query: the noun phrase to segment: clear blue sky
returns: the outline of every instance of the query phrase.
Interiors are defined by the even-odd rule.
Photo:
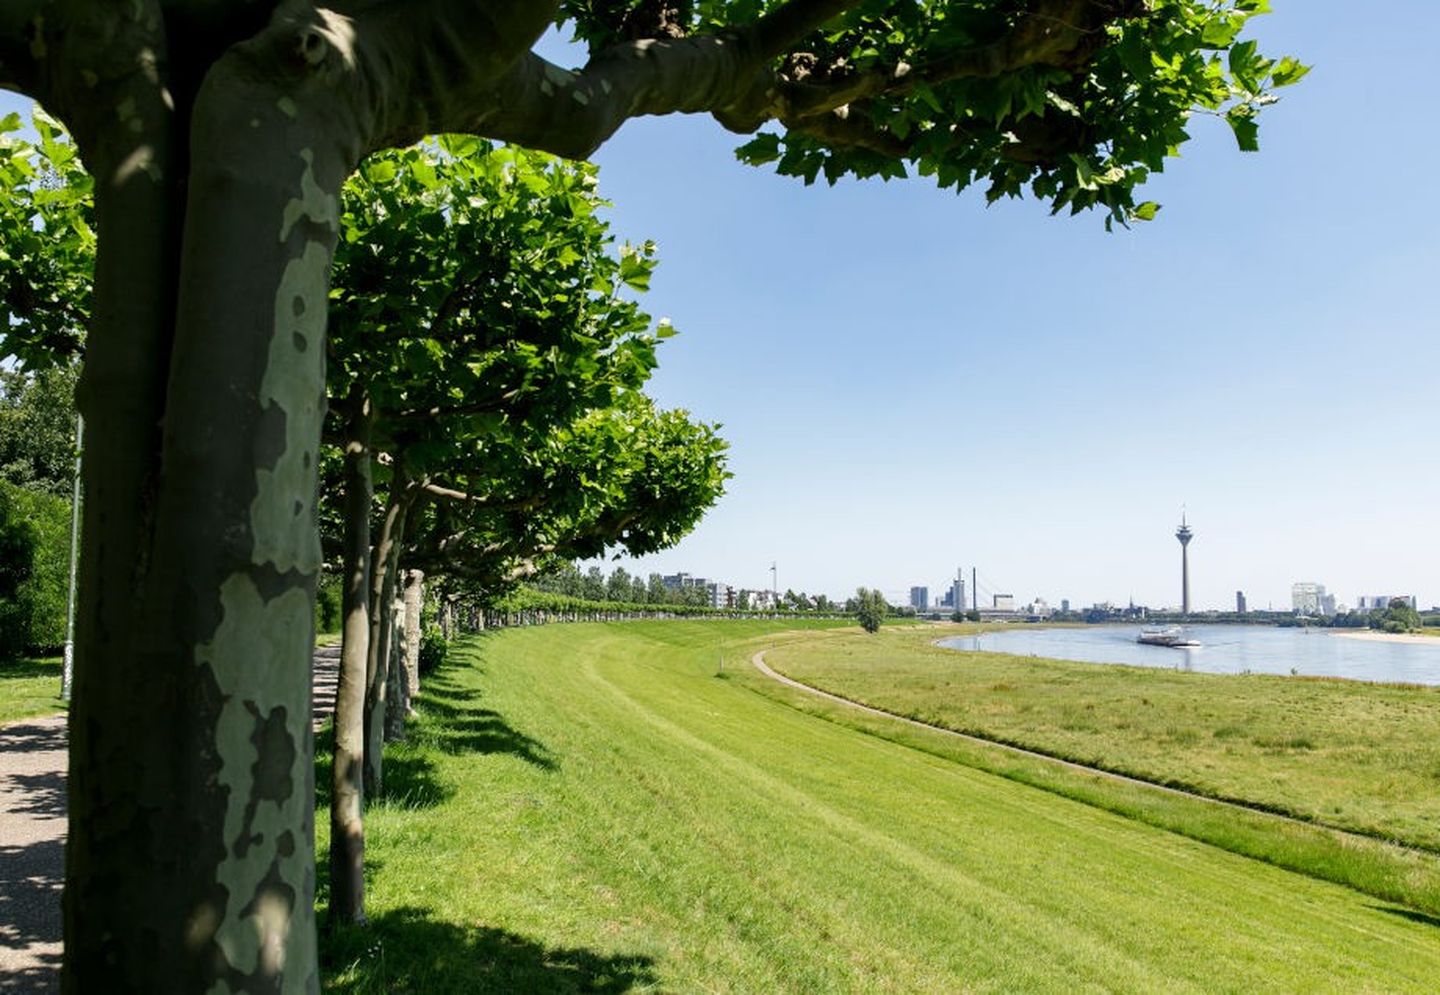
[[[922,180],[812,187],[734,162],[735,139],[705,117],[632,121],[600,152],[601,186],[622,236],[658,241],[663,261],[645,305],[683,332],[665,346],[653,391],[661,402],[725,424],[735,478],[720,505],[678,549],[630,564],[630,570],[683,570],[749,587],[766,586],[775,559],[781,586],[840,595],[863,583],[900,599],[912,583],[940,589],[957,566],[978,565],[984,589],[1051,600],[1178,603],[1179,549],[1172,535],[1183,503],[1197,535],[1191,547],[1193,600],[1198,607],[1228,607],[1242,588],[1253,607],[1288,606],[1292,581],[1319,580],[1349,604],[1366,593],[1415,593],[1425,606],[1440,602],[1439,455],[1440,212],[1432,185],[1440,150],[1430,93],[1440,6],[1429,0],[1364,5],[1328,0],[1275,0],[1276,13],[1252,23],[1269,54],[1297,54],[1316,69],[1263,116],[1260,154],[1239,154],[1224,125],[1197,119],[1193,140],[1146,193],[1165,204],[1157,222],[1107,236],[1098,217],[1053,220],[1033,201],[985,207],[979,196],[939,193]]]

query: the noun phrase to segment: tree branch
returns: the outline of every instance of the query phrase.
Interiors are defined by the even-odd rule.
[[[932,86],[966,77],[995,77],[1030,66],[1045,65],[1071,70],[1085,64],[1106,39],[1104,29],[1109,23],[1144,13],[1144,0],[1047,0],[1036,9],[1023,15],[1003,36],[987,44],[960,50],[919,67],[900,64],[822,82],[784,81],[781,85],[782,110],[777,116],[785,121],[826,114],[863,99],[882,95],[897,96],[911,93],[920,82]]]
[[[428,481],[421,489],[426,496],[433,500],[443,500],[463,503],[474,509],[497,512],[513,512],[531,510],[543,505],[543,499],[538,495],[507,500],[496,500],[493,496],[473,494]]]

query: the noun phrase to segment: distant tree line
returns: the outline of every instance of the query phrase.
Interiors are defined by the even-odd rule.
[[[583,572],[572,562],[555,562],[531,579],[527,585],[535,590],[593,602],[626,603],[640,605],[695,606],[700,607],[713,605],[706,585],[694,583],[667,588],[660,573],[652,572],[643,577],[617,565],[607,576],[600,566],[592,565]],[[776,598],[775,611],[789,613],[854,613],[857,607],[856,599],[849,599],[842,605],[822,594],[814,596],[788,589]],[[760,610],[750,590],[737,590],[734,609],[740,611]]]

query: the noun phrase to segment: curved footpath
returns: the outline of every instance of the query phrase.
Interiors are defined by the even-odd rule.
[[[914,727],[1009,753],[1039,760],[1085,774],[1143,787],[1288,823],[1329,832],[1345,837],[1392,846],[1399,850],[1414,850],[1401,843],[1357,833],[1321,822],[1310,821],[1267,809],[1211,796],[1065,759],[1043,752],[925,722],[859,702],[796,680],[774,670],[764,661],[764,650],[752,655],[752,663],[763,675],[793,689],[840,704],[865,713],[907,724]]]
[[[62,939],[61,897],[64,871],[67,754],[66,715],[60,714],[0,727],[0,994],[58,992]],[[333,711],[338,668],[339,647],[317,648],[314,665],[313,724],[317,729]]]

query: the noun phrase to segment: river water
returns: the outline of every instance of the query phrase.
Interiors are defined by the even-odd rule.
[[[950,648],[1103,663],[1116,663],[1224,674],[1247,673],[1340,677],[1371,681],[1440,684],[1440,637],[1421,644],[1346,638],[1325,630],[1252,625],[1186,625],[1186,634],[1203,644],[1196,648],[1171,648],[1137,644],[1140,625],[1105,625],[1070,628],[1044,628],[1025,626],[942,640],[939,644]]]

